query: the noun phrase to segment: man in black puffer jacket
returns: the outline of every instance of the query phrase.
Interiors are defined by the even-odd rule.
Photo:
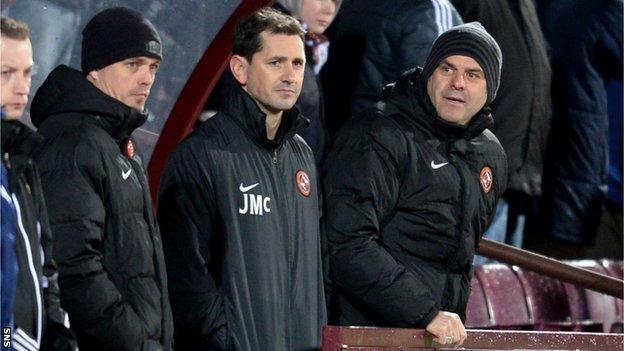
[[[480,236],[487,228],[507,181],[507,163],[505,154],[497,139],[487,128],[494,121],[487,105],[494,99],[499,83],[502,58],[498,45],[479,23],[475,22],[452,28],[436,40],[423,68],[406,72],[393,86],[388,87],[375,107],[349,123],[338,135],[334,149],[330,152],[324,179],[326,232],[329,243],[331,273],[338,293],[339,321],[341,325],[369,325],[425,328],[434,335],[439,343],[459,346],[466,336],[462,322],[469,297],[473,255]]]
[[[82,72],[61,65],[51,73],[36,94],[31,109],[32,120],[46,140],[37,159],[48,207],[55,248],[55,257],[59,266],[62,305],[67,310],[82,350],[171,350],[172,321],[168,298],[166,275],[159,231],[153,213],[145,171],[138,162],[130,136],[131,132],[146,120],[144,105],[162,58],[159,37],[151,23],[136,12],[125,8],[112,8],[99,13],[87,25],[83,31]]]

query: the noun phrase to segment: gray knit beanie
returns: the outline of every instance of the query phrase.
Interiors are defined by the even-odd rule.
[[[487,85],[487,99],[486,104],[491,103],[495,97],[500,83],[500,79],[502,63],[502,53],[496,41],[485,29],[479,22],[472,22],[453,27],[439,36],[434,43],[423,68],[422,75],[427,81],[441,61],[447,57],[454,55],[461,55],[470,57],[479,63],[484,72]]]

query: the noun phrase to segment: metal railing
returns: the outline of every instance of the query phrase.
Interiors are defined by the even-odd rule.
[[[573,266],[545,256],[487,239],[482,238],[477,250],[477,254],[511,265],[514,265],[547,276],[580,286],[584,288],[596,291],[621,299],[624,297],[624,281],[617,279],[582,268]]]

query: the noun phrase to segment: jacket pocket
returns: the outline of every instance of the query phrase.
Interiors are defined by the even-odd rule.
[[[129,303],[141,321],[143,321],[147,339],[159,340],[162,336],[162,321],[164,317],[161,306],[162,295],[154,276],[148,276],[146,277],[137,277],[126,279],[126,292],[127,296],[123,296]]]

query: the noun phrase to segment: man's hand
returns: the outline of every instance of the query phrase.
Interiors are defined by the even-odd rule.
[[[432,321],[427,325],[426,330],[434,336],[433,341],[441,345],[447,345],[453,347],[458,347],[462,345],[466,338],[467,334],[459,316],[454,313],[444,311],[440,311]]]

